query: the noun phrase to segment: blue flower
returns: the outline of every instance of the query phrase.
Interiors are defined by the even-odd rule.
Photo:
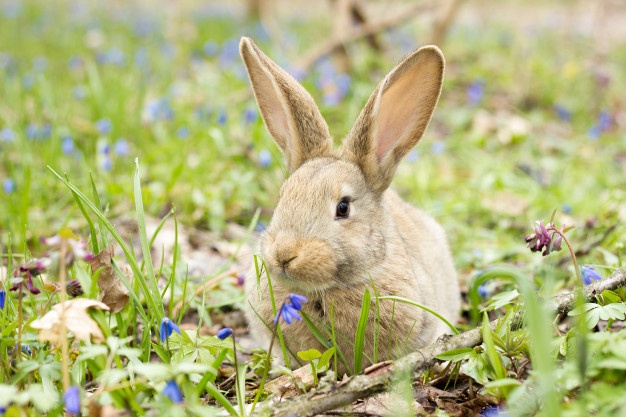
[[[483,297],[483,298],[488,296],[489,295],[489,291],[486,286],[487,285],[482,284],[478,286],[477,291],[480,296]]]
[[[87,89],[82,85],[76,85],[72,90],[72,94],[74,98],[75,99],[80,101],[85,99],[87,95]]]
[[[556,113],[560,120],[567,122],[570,122],[572,119],[572,113],[568,109],[561,105],[557,104],[556,103],[553,107],[554,112]]]
[[[6,298],[6,292],[4,289],[0,289],[0,310],[3,309],[4,309]]]
[[[406,160],[411,163],[416,162],[419,158],[419,151],[415,149],[413,149],[407,156]]]
[[[227,116],[226,112],[222,110],[218,115],[217,122],[219,125],[223,125],[225,124],[227,120]]]
[[[145,121],[149,123],[153,123],[159,121],[168,121],[174,119],[174,112],[167,98],[159,98],[161,99],[152,100],[148,101],[144,107],[143,112],[143,117]]]
[[[72,153],[74,149],[74,142],[72,136],[68,135],[67,135],[63,137],[62,142],[62,150],[65,155],[68,155]]]
[[[485,81],[478,79],[470,84],[467,89],[467,100],[470,105],[476,105],[482,100],[484,93],[484,87]]]
[[[188,138],[190,132],[188,127],[186,126],[180,126],[177,130],[176,134],[179,139],[184,139]]]
[[[266,149],[262,149],[259,153],[258,161],[260,166],[266,168],[264,167],[268,167],[271,163],[272,162],[272,158],[271,153]]]
[[[218,339],[222,340],[226,340],[225,339],[233,334],[233,332],[232,328],[228,327],[221,329],[217,334]]]
[[[125,139],[121,138],[115,142],[114,147],[114,151],[117,155],[121,156],[125,156],[128,155],[129,151],[129,145],[128,143]]]
[[[107,118],[103,118],[96,121],[95,125],[100,135],[104,136],[110,133],[112,126],[111,120]]]
[[[165,342],[171,335],[174,331],[181,334],[180,328],[173,322],[169,318],[165,317],[162,321],[160,328],[160,338],[161,342]]]
[[[244,114],[244,124],[248,125],[253,123],[257,120],[258,116],[258,114],[255,108],[249,107],[245,109]]]
[[[215,56],[219,51],[219,46],[215,41],[209,40],[204,43],[203,48],[203,52],[208,56]]]
[[[175,403],[182,403],[183,399],[182,394],[174,379],[168,381],[165,387],[162,392],[162,394],[169,398],[169,399]]]
[[[299,312],[302,308],[302,303],[308,301],[306,297],[296,294],[289,294],[283,303],[276,317],[275,316],[274,324],[277,324],[281,316],[286,324],[292,324],[294,320],[301,321],[301,317]]]
[[[80,393],[79,388],[75,386],[70,386],[67,390],[63,395],[64,405],[65,403],[65,408],[68,414],[75,415],[80,413]]]
[[[0,132],[0,140],[4,142],[13,142],[15,139],[15,134],[13,130],[7,127],[4,127]]]
[[[582,278],[581,276],[584,286],[589,285],[594,281],[599,280],[603,279],[602,278],[594,268],[593,266],[582,266],[581,268],[582,274]]]
[[[606,110],[601,110],[598,116],[597,124],[600,130],[601,131],[605,131],[610,129],[612,125],[612,117],[610,113]]]
[[[431,147],[431,150],[434,155],[439,155],[443,153],[445,149],[445,144],[443,141],[439,140],[438,140],[434,142]]]
[[[3,181],[3,189],[6,194],[11,194],[15,189],[16,188],[15,183],[12,178],[8,178]]]

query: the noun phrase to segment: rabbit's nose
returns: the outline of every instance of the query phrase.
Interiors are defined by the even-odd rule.
[[[297,258],[297,256],[293,256],[289,257],[288,255],[282,258],[277,256],[277,262],[282,269],[285,270],[288,266],[291,261]]]

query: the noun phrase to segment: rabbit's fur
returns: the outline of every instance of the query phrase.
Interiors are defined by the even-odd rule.
[[[249,75],[254,93],[267,128],[283,152],[290,175],[281,187],[279,200],[270,223],[261,240],[261,251],[271,278],[277,308],[289,293],[302,294],[308,298],[302,309],[320,328],[322,323],[330,328],[330,309],[333,304],[336,339],[350,370],[353,366],[353,346],[364,292],[367,287],[372,294],[401,296],[427,306],[454,322],[458,313],[460,298],[456,273],[443,229],[435,220],[402,200],[389,186],[398,165],[421,138],[430,120],[441,91],[445,63],[442,53],[434,46],[423,47],[409,55],[393,69],[374,91],[339,150],[335,150],[328,128],[310,94],[289,75],[271,60],[249,38],[241,38],[240,51]],[[378,332],[378,360],[389,359],[432,342],[448,329],[443,322],[420,308],[400,302],[380,299],[378,312],[372,296],[364,349],[366,366],[374,358],[375,336]],[[269,294],[267,276],[263,273],[258,287],[256,277],[247,278],[248,312],[252,331],[265,337],[268,343],[272,333],[259,317],[270,326],[275,316]],[[303,321],[281,327],[287,347],[292,353],[313,348],[324,349]],[[338,205],[342,202],[349,204],[349,214],[344,219]]]

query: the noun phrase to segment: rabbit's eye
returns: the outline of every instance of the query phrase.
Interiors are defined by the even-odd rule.
[[[348,199],[344,198],[337,204],[336,211],[336,218],[346,218],[349,216],[350,208],[350,204],[349,206],[350,201]]]

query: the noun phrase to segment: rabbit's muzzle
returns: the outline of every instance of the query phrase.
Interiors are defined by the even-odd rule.
[[[334,254],[328,243],[318,238],[296,239],[283,232],[279,232],[276,236],[267,236],[263,246],[263,255],[269,270],[271,278],[280,280],[282,284],[293,290],[307,293],[326,289],[333,286],[336,281],[337,268]]]

